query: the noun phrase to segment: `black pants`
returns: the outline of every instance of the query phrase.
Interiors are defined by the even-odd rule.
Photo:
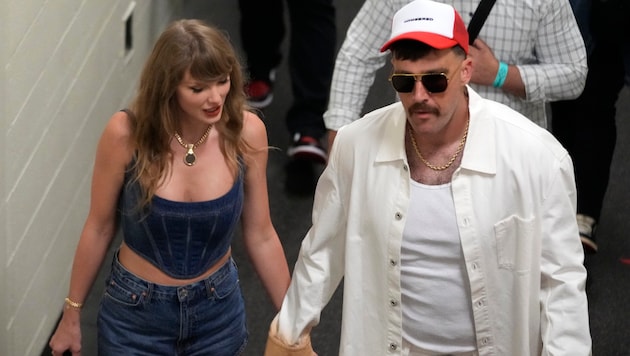
[[[584,90],[580,97],[574,100],[551,103],[552,113],[552,131],[555,136],[567,149],[573,160],[575,170],[577,191],[578,213],[588,215],[599,220],[601,210],[609,179],[610,168],[616,142],[616,103],[620,92],[623,87],[627,68],[625,68],[630,50],[630,35],[627,31],[628,26],[623,20],[617,21],[612,20],[617,14],[625,14],[623,9],[612,6],[615,2],[624,9],[629,9],[620,1],[601,2],[594,0],[591,21],[591,32],[594,43],[593,50],[588,59],[589,69]]]
[[[335,10],[332,0],[239,0],[241,16],[241,31],[242,43],[247,59],[247,66],[251,77],[255,79],[268,79],[269,72],[278,66],[282,60],[281,45],[286,33],[284,14],[285,1],[288,9],[288,18],[290,27],[288,64],[292,87],[293,101],[286,118],[286,125],[291,135],[297,132],[320,139],[326,131],[322,116],[327,107],[331,79],[334,66],[336,46],[336,29]]]

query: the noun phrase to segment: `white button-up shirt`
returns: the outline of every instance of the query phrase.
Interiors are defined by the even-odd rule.
[[[452,177],[452,189],[457,221],[470,287],[477,346],[480,355],[589,355],[591,347],[585,286],[586,274],[576,220],[576,193],[571,159],[563,147],[546,131],[506,106],[483,99],[469,87],[470,126],[461,164]],[[400,355],[402,340],[400,261],[401,244],[410,198],[410,173],[404,145],[406,114],[399,102],[371,113],[339,131],[326,168],[318,183],[313,210],[313,224],[303,241],[291,284],[279,315],[279,336],[292,343],[319,322],[320,314],[343,278],[343,307],[340,355]]]
[[[498,60],[517,66],[525,86],[526,99],[522,99],[491,86],[470,85],[483,96],[508,105],[542,127],[547,128],[546,101],[575,99],[583,90],[587,72],[587,57],[584,43],[568,0],[497,0],[479,34],[479,38],[486,42]],[[334,130],[359,118],[377,70],[385,65],[389,52],[381,53],[380,49],[390,36],[393,14],[412,0],[366,0],[348,29],[347,35],[337,56],[331,86],[329,105],[324,117],[327,128]],[[451,5],[458,11],[467,25],[481,0],[437,0]]]

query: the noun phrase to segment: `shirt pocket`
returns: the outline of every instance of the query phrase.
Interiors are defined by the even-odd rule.
[[[519,272],[528,272],[531,268],[531,255],[533,247],[534,225],[534,217],[524,218],[513,215],[495,224],[494,229],[496,241],[497,255],[499,268]]]

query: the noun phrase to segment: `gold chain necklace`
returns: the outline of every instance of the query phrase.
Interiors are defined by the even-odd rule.
[[[194,144],[185,144],[180,136],[176,131],[174,135],[179,144],[187,150],[187,152],[183,159],[184,163],[188,166],[193,166],[196,160],[196,156],[193,150],[205,141],[209,134],[213,126],[211,123],[201,138]]]
[[[417,155],[424,164],[429,168],[435,171],[442,171],[450,167],[456,159],[457,157],[463,149],[467,137],[469,122],[469,118],[466,125],[465,132],[455,153],[454,154],[445,165],[439,166],[434,165],[427,161],[422,155],[418,147],[415,139],[413,133],[413,129],[409,126],[409,132],[412,144]]]

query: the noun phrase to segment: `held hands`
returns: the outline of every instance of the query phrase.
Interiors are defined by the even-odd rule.
[[[290,345],[280,338],[278,334],[278,315],[273,320],[270,327],[267,341],[264,356],[319,356],[313,351],[310,338],[308,334],[300,338],[299,342],[294,345]]]
[[[80,314],[78,311],[67,307],[59,324],[49,343],[50,348],[52,349],[52,355],[63,355],[65,351],[70,351],[73,356],[81,356],[81,339],[80,318]]]

